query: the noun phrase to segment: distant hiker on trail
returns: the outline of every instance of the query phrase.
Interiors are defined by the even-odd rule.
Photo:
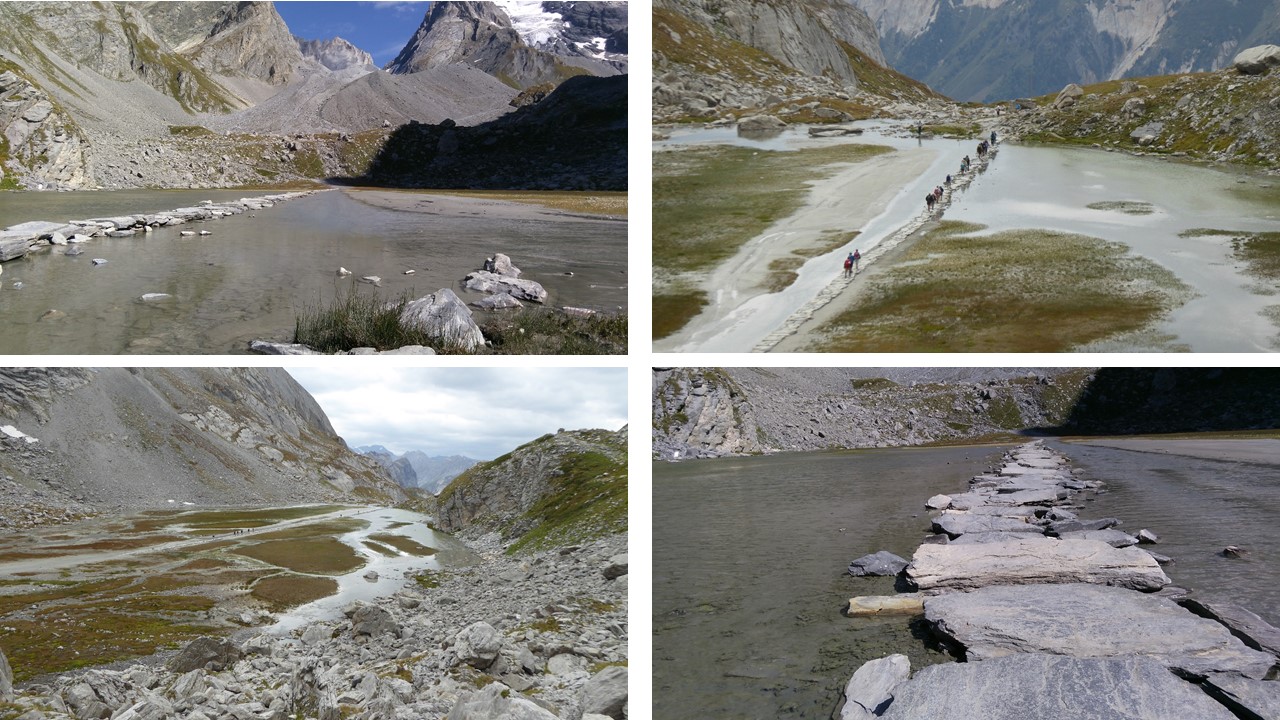
[[[932,212],[937,199],[931,191],[926,197],[926,202],[928,212]]]
[[[852,253],[845,260],[843,264],[844,273],[843,278],[849,278],[852,276],[854,263]]]
[[[859,267],[861,256],[859,251],[856,248],[851,257],[854,263],[855,271],[859,270]]]
[[[990,135],[990,144],[995,145],[997,141],[997,133],[993,130]]]
[[[945,179],[945,185],[949,187],[950,186],[952,185],[952,177],[949,173]]]

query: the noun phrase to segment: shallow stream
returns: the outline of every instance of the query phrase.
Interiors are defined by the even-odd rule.
[[[1276,351],[1280,330],[1263,312],[1280,304],[1280,288],[1245,274],[1245,265],[1232,257],[1230,238],[1219,236],[1183,238],[1178,234],[1194,228],[1280,232],[1280,181],[1205,167],[1088,149],[1036,147],[1003,144],[988,170],[963,193],[957,193],[945,219],[988,225],[988,233],[1016,229],[1046,229],[1083,234],[1125,244],[1131,251],[1160,264],[1193,289],[1196,296],[1153,327],[1151,334],[1095,349],[1110,351],[1157,351],[1180,350],[1223,352]],[[962,156],[974,153],[976,140],[917,139],[898,136],[881,121],[854,123],[866,131],[861,137],[811,139],[804,128],[791,129],[766,141],[738,138],[734,129],[678,130],[656,147],[702,144],[727,144],[776,150],[854,142],[886,145],[899,149],[922,147],[938,154],[927,173],[902,189],[897,198],[848,246],[805,262],[795,283],[782,292],[747,299],[731,313],[704,327],[696,319],[678,335],[673,351],[749,351],[830,283],[845,257],[856,245],[864,255],[923,210],[922,196],[956,169]],[[1117,210],[1089,209],[1090,204],[1124,201],[1150,203],[1150,214],[1136,215]]]
[[[910,558],[930,524],[923,500],[936,493],[960,491],[971,477],[999,457],[999,448],[970,447],[803,453],[654,465],[654,632],[654,715],[661,720],[715,717],[756,718],[828,718],[839,702],[842,686],[862,662],[896,652],[908,653],[914,669],[949,658],[925,645],[925,634],[904,618],[843,618],[840,608],[851,595],[892,594],[891,580],[847,577],[844,570],[851,559],[883,549]],[[1166,571],[1175,583],[1192,589],[1194,596],[1240,604],[1274,623],[1280,623],[1280,527],[1273,521],[1280,510],[1280,462],[1235,462],[1049,442],[1093,478],[1107,481],[1107,491],[1084,503],[1083,518],[1118,516],[1128,532],[1148,527],[1161,537],[1155,549],[1176,559]],[[1248,548],[1248,557],[1231,561],[1217,553],[1230,543]]]
[[[357,279],[368,275],[382,278],[378,292],[386,298],[419,297],[450,287],[467,303],[484,296],[462,290],[459,281],[497,251],[507,253],[528,278],[539,282],[549,291],[548,306],[566,305],[613,310],[626,305],[626,222],[536,210],[518,218],[471,211],[439,213],[439,194],[345,189],[316,194],[255,212],[123,238],[97,238],[81,245],[85,253],[69,258],[61,246],[4,264],[0,285],[0,354],[244,354],[251,339],[291,341],[298,313],[323,306],[352,289],[370,293],[376,288]],[[131,191],[80,193],[0,193],[0,227],[34,219],[58,221],[173,209],[198,203],[267,194],[253,191]],[[147,293],[168,293],[172,298],[150,302],[139,299]],[[210,236],[180,236],[182,230],[210,230]],[[64,317],[40,320],[50,310],[59,310]],[[341,266],[354,273],[349,279],[336,277]],[[92,266],[92,258],[106,259],[106,265]]]

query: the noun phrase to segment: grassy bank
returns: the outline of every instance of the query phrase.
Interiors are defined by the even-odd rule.
[[[553,308],[527,306],[522,309],[477,316],[477,322],[488,345],[473,354],[525,355],[542,354],[584,355],[625,354],[627,350],[628,319],[626,313],[612,314],[597,313],[588,317],[572,316]],[[381,351],[412,345],[431,347],[439,354],[467,354],[458,348],[446,345],[424,332],[401,323],[400,314],[410,299],[407,295],[391,301],[375,292],[361,293],[353,289],[326,306],[313,306],[303,311],[296,320],[293,342],[304,344],[318,351],[332,353],[368,346]]]
[[[872,280],[865,301],[839,314],[825,329],[818,350],[845,352],[1062,352],[1127,332],[1139,331],[1182,302],[1190,291],[1174,275],[1149,260],[1127,254],[1123,245],[1085,236],[1037,230],[1017,230],[982,236],[967,236],[983,227],[947,220],[909,247],[896,265]]]
[[[733,256],[741,246],[774,223],[802,208],[811,183],[831,176],[844,163],[860,162],[892,150],[881,146],[850,144],[785,152],[736,147],[696,147],[654,154],[653,191],[654,339],[665,337],[682,328],[704,305],[707,299],[695,280],[681,275],[704,272]],[[788,268],[776,268],[775,284],[786,280]]]

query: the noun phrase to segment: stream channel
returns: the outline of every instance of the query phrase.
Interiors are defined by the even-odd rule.
[[[840,702],[843,685],[863,662],[897,652],[908,654],[914,671],[926,664],[950,661],[948,656],[928,646],[925,630],[905,618],[845,618],[840,611],[851,595],[893,594],[891,578],[850,578],[845,569],[854,558],[884,549],[909,559],[930,525],[924,501],[933,494],[960,492],[971,476],[989,467],[1007,446],[799,453],[654,464],[654,552],[654,716],[660,720],[707,718],[828,718]],[[1213,460],[1048,441],[1086,472],[1085,478],[1107,481],[1106,491],[1087,500],[1082,517],[1119,517],[1129,533],[1147,526],[1162,538],[1155,549],[1176,559],[1166,570],[1175,584],[1193,589],[1193,597],[1224,600],[1249,608],[1271,622],[1280,624],[1280,563],[1276,559],[1280,528],[1273,520],[1280,509],[1280,457],[1270,463]],[[1251,550],[1244,560],[1228,560],[1217,553],[1231,543]]]
[[[1279,289],[1244,273],[1245,265],[1234,259],[1229,236],[1178,237],[1184,230],[1203,229],[1280,232],[1280,181],[1207,167],[1087,149],[1022,146],[1002,143],[990,168],[965,191],[957,194],[944,219],[987,225],[984,234],[1016,229],[1043,229],[1081,234],[1116,242],[1170,270],[1197,295],[1162,319],[1133,346],[1104,347],[1108,351],[1258,352],[1280,350],[1277,326],[1266,315],[1280,305]],[[880,215],[871,220],[852,244],[809,260],[797,271],[798,279],[782,292],[745,298],[716,298],[730,307],[709,308],[671,339],[655,344],[662,351],[693,352],[725,351],[748,352],[827,286],[835,276],[844,256],[857,247],[864,255],[923,211],[923,196],[957,168],[962,157],[975,154],[976,140],[918,139],[903,136],[881,120],[852,123],[866,132],[860,136],[810,139],[804,127],[791,129],[766,140],[739,138],[733,128],[673,130],[669,140],[654,142],[655,147],[725,144],[778,151],[852,143],[887,145],[896,149],[926,148],[937,155],[926,173],[905,187]],[[1137,216],[1117,210],[1089,209],[1088,205],[1116,201],[1150,202],[1152,213]]]
[[[626,221],[554,211],[521,202],[515,212],[488,212],[495,205],[481,200],[449,201],[442,194],[341,188],[253,212],[206,222],[167,227],[125,238],[96,238],[82,245],[84,254],[68,258],[61,246],[4,264],[0,284],[0,354],[244,354],[254,338],[291,343],[297,314],[329,304],[353,288],[363,293],[376,290],[357,278],[380,276],[379,294],[391,300],[406,295],[417,298],[449,287],[468,303],[484,296],[463,290],[459,281],[496,252],[507,253],[526,278],[540,282],[549,293],[546,305],[614,310],[627,304]],[[0,228],[31,220],[61,221],[170,210],[200,203],[265,195],[273,191],[154,191],[47,193],[0,193]],[[147,302],[139,298],[147,293],[168,293],[172,298]],[[66,315],[57,319],[39,319],[52,308]],[[210,230],[211,236],[180,236],[190,230]],[[336,276],[340,266],[354,273],[349,279]],[[93,257],[109,261],[93,267]]]

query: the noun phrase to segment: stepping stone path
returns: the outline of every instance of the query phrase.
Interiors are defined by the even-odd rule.
[[[841,272],[811,300],[788,317],[780,327],[763,339],[753,348],[752,352],[769,352],[786,338],[797,333],[820,310],[835,299],[873,263],[899,246],[928,223],[942,218],[945,209],[949,207],[956,192],[965,189],[984,172],[998,151],[998,146],[992,146],[985,158],[972,158],[972,170],[952,175],[952,185],[944,188],[943,196],[932,209],[926,209],[869,250],[861,253],[861,271],[846,279]]]
[[[1172,587],[1154,555],[1137,546],[1138,539],[1112,527],[1121,524],[1116,518],[1082,519],[1063,507],[1079,492],[1101,488],[1103,483],[1079,478],[1066,459],[1037,441],[1009,451],[997,470],[973,477],[968,492],[950,495],[950,508],[935,515],[931,535],[916,551],[899,580],[917,591],[896,596],[853,598],[846,613],[852,618],[923,607],[926,627],[966,661],[926,667],[885,691],[891,699],[870,711],[855,699],[849,702],[852,717],[956,719],[1053,718],[1124,720],[1280,718],[1280,682],[1270,681],[1280,657],[1280,631],[1241,607],[1208,605],[1183,598],[1186,591]]]

